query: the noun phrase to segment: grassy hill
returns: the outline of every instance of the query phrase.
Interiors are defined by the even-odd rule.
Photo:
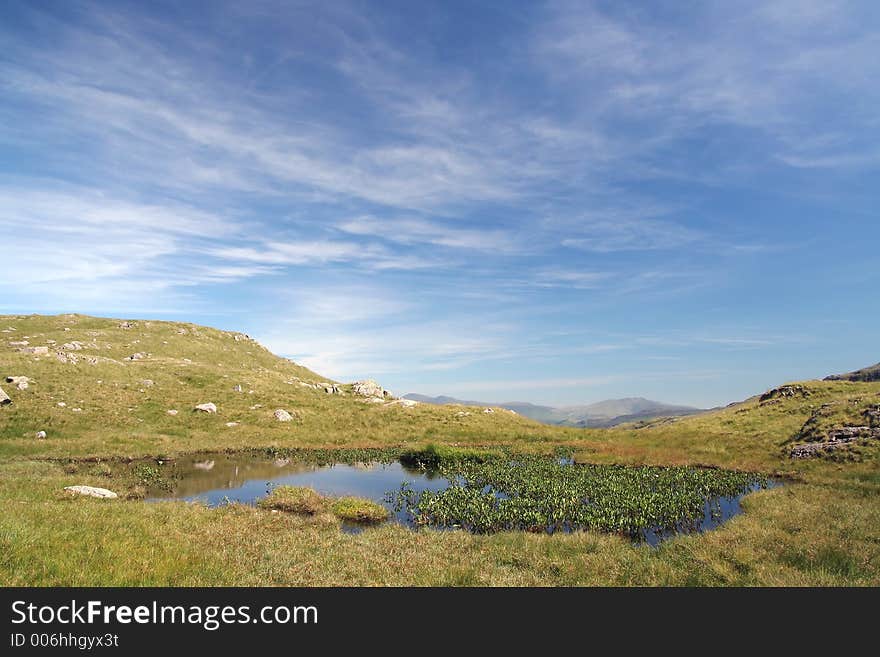
[[[336,383],[267,351],[245,336],[181,323],[113,320],[68,315],[53,317],[0,315],[0,384],[13,400],[0,408],[0,585],[571,585],[880,585],[880,441],[866,435],[831,450],[834,433],[842,427],[877,427],[880,382],[814,381],[788,384],[735,405],[709,413],[608,430],[550,427],[502,410],[367,402],[347,384],[336,384],[342,394],[330,394],[313,384]],[[214,509],[182,503],[148,504],[126,496],[133,483],[115,466],[127,457],[172,455],[202,450],[407,447],[428,443],[505,448],[542,453],[566,445],[580,463],[701,465],[759,472],[780,478],[786,485],[748,495],[743,502],[745,513],[706,534],[675,537],[656,548],[633,545],[621,536],[589,532],[549,535],[522,532],[476,535],[461,531],[413,531],[391,523],[354,535],[341,532],[338,521],[323,516],[303,517],[236,505]],[[79,484],[107,487],[122,493],[117,501],[70,497],[62,487]],[[794,447],[825,442],[830,446],[812,458],[790,458]],[[217,414],[195,413],[194,406],[208,401],[217,405]],[[288,410],[295,419],[281,423],[273,417],[276,409]],[[1,382],[8,376],[28,378],[27,387]]]
[[[880,363],[864,368],[848,373],[828,376],[825,380],[837,380],[858,381],[867,382],[880,381]]]

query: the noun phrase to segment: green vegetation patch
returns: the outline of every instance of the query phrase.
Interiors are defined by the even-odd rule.
[[[387,509],[381,505],[370,500],[356,497],[343,497],[334,501],[331,507],[331,510],[335,516],[344,521],[359,523],[377,523],[382,522],[388,519],[389,513]]]
[[[416,524],[440,527],[461,527],[481,534],[507,530],[547,531],[600,530],[637,536],[646,530],[686,528],[703,520],[705,504],[716,498],[737,496],[756,486],[766,486],[768,481],[753,474],[715,469],[679,467],[637,467],[563,464],[556,460],[538,457],[520,457],[515,460],[495,459],[483,461],[465,460],[439,466],[440,474],[453,482],[445,491],[416,493],[404,485],[394,498],[397,508],[408,510]]]
[[[305,515],[314,515],[325,510],[326,506],[326,499],[313,489],[308,487],[280,486],[273,489],[269,494],[258,503],[261,508]]]

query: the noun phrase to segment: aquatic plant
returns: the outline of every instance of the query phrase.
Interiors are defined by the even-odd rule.
[[[636,467],[593,465],[572,465],[543,457],[521,456],[515,459],[469,460],[439,464],[440,473],[452,483],[446,490],[414,492],[403,486],[394,498],[397,511],[405,510],[416,524],[440,527],[461,527],[481,534],[513,529],[550,532],[592,529],[638,536],[649,530],[686,528],[702,521],[707,503],[712,499],[740,495],[756,485],[766,485],[766,481],[753,474],[715,469],[678,467]]]

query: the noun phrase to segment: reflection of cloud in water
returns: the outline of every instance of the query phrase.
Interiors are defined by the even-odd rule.
[[[193,467],[200,470],[209,471],[213,469],[215,465],[215,461],[211,460],[206,461],[202,461],[194,463]]]

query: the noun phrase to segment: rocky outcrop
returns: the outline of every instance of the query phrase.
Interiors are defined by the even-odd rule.
[[[842,380],[858,382],[867,382],[880,381],[880,363],[866,368],[843,374],[829,376],[824,379],[827,381],[833,381]]]
[[[384,398],[391,397],[390,393],[379,385],[375,380],[367,379],[368,380],[358,381],[352,384],[352,389],[353,393],[362,396],[372,398]]]
[[[7,376],[5,380],[9,383],[13,385],[19,390],[26,390],[29,386],[29,384],[33,381],[26,376]]]
[[[276,409],[273,414],[276,420],[280,422],[289,422],[293,420],[293,416],[287,411],[283,409]]]
[[[8,405],[12,403],[12,400],[2,388],[0,388],[0,406]]]
[[[874,428],[866,426],[845,426],[829,430],[827,434],[827,440],[802,444],[792,448],[790,452],[790,458],[807,458],[836,450],[847,446],[864,439],[880,439],[880,428]]]
[[[48,355],[49,351],[49,346],[35,346],[33,347],[25,347],[17,349],[21,353],[37,355]]]
[[[201,412],[211,414],[217,414],[217,406],[213,403],[209,402],[196,405],[193,410],[197,412]]]
[[[107,489],[82,485],[64,487],[64,490],[75,494],[105,499],[114,499],[118,497],[116,493]]]
[[[798,397],[805,398],[811,395],[809,389],[802,385],[785,385],[768,391],[761,395],[759,402],[764,403],[775,399],[792,398]]]

